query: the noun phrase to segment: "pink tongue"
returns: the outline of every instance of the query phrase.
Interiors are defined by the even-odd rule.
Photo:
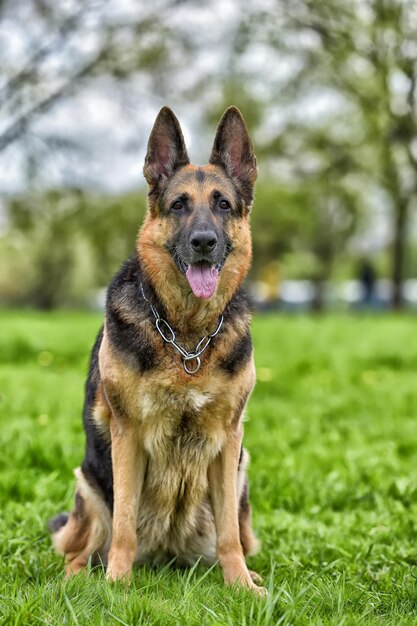
[[[190,265],[186,272],[186,277],[193,292],[196,297],[207,299],[211,297],[215,290],[219,273],[217,269],[208,265]]]

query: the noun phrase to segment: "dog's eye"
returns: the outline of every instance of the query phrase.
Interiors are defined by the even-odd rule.
[[[175,201],[171,207],[172,210],[174,211],[178,211],[182,209],[183,208],[183,204],[182,201],[178,200],[176,201]]]
[[[230,205],[230,203],[226,200],[224,199],[219,202],[219,207],[224,210],[227,210],[231,208]]]

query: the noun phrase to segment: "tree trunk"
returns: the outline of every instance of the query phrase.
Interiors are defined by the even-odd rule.
[[[405,266],[406,244],[406,236],[408,217],[408,206],[407,201],[401,199],[396,208],[394,227],[394,234],[392,254],[392,294],[391,305],[393,309],[400,309],[404,307],[403,289],[403,285]]]

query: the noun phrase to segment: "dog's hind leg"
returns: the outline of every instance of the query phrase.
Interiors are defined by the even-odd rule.
[[[54,547],[59,553],[65,555],[66,571],[67,576],[77,573],[86,566],[91,556],[93,563],[98,560],[106,561],[111,537],[111,516],[108,508],[96,490],[94,490],[86,480],[80,468],[74,471],[77,479],[75,506],[71,514],[60,514],[49,522]]]
[[[251,507],[249,501],[249,488],[248,479],[246,471],[249,460],[249,455],[246,449],[242,448],[239,460],[237,484],[237,489],[239,508],[239,524],[240,540],[243,550],[245,556],[249,556],[253,555],[259,550],[260,544],[253,531],[252,524],[252,516]]]

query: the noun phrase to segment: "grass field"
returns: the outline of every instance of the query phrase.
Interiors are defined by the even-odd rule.
[[[255,526],[264,547],[249,563],[263,575],[270,593],[266,602],[224,587],[218,567],[206,572],[201,566],[190,571],[137,569],[131,587],[107,584],[100,570],[65,582],[62,561],[52,550],[45,523],[54,513],[71,507],[74,485],[72,471],[82,460],[84,444],[80,418],[84,380],[89,349],[100,323],[100,317],[90,314],[58,313],[47,315],[28,313],[0,313],[0,624],[130,624],[243,625],[256,624],[417,624],[417,360],[416,321],[411,317],[265,317],[254,320],[258,383],[249,405],[245,439],[252,456],[250,474]]]

